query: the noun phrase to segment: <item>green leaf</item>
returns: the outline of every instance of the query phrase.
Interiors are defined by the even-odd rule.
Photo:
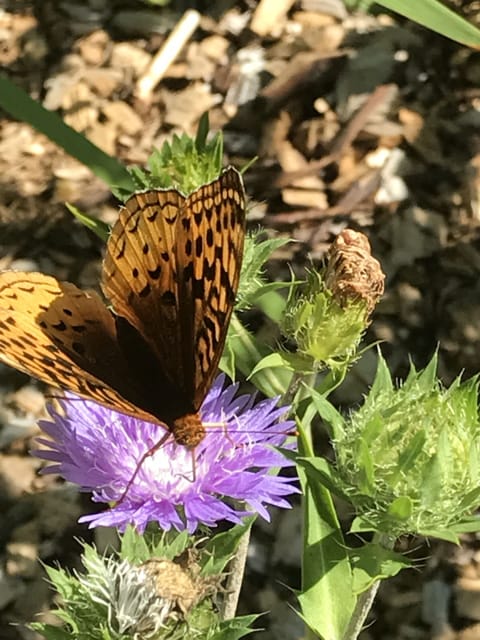
[[[475,488],[467,493],[460,502],[459,507],[459,511],[464,510],[464,511],[473,510],[479,507],[480,501],[480,488]],[[478,521],[480,527],[480,520],[475,516]]]
[[[331,466],[323,457],[301,457],[297,455],[293,458],[295,462],[305,470],[311,482],[320,484],[327,488],[329,491],[348,502],[349,500],[347,495],[343,493],[338,483],[338,479],[334,469]]]
[[[250,379],[257,374],[262,371],[266,369],[273,369],[278,367],[282,368],[286,368],[291,371],[294,370],[287,358],[283,353],[276,352],[267,355],[260,360],[255,366],[249,375],[247,379]]]
[[[90,215],[80,211],[78,208],[68,203],[64,203],[68,209],[74,216],[80,222],[95,233],[102,241],[106,242],[110,233],[110,229],[109,225]]]
[[[411,567],[411,562],[402,555],[386,548],[381,545],[373,543],[367,543],[361,547],[351,550],[350,557],[353,568],[353,584],[354,592],[358,594],[370,588],[375,581],[388,578],[398,574],[403,569]]]
[[[0,106],[17,119],[23,120],[45,135],[70,155],[85,165],[98,177],[113,189],[117,187],[122,188],[130,192],[134,191],[135,187],[126,168],[114,158],[106,154],[80,134],[65,124],[57,114],[46,109],[39,103],[31,99],[29,95],[5,77],[0,74]]]
[[[336,409],[327,399],[324,395],[320,394],[315,389],[309,389],[309,392],[316,410],[321,417],[331,428],[333,439],[338,440],[345,434],[345,422],[341,414]]]
[[[243,536],[247,534],[256,518],[252,516],[244,519],[243,523],[235,526],[226,532],[218,534],[209,540],[205,546],[204,552],[200,561],[203,575],[217,575],[221,573],[234,554],[238,547]]]
[[[427,392],[431,391],[436,385],[437,381],[438,353],[436,351],[425,368],[418,376],[416,380],[420,384],[420,388]],[[408,383],[410,376],[410,374],[407,379]]]
[[[474,516],[467,517],[458,523],[453,524],[449,529],[451,531],[458,534],[463,533],[467,533],[476,532],[480,531],[480,516],[476,515],[472,515]]]
[[[36,631],[48,640],[72,640],[73,637],[71,633],[58,627],[53,626],[49,624],[39,623],[32,623],[28,625],[31,629]]]
[[[477,49],[480,47],[480,31],[471,24],[448,8],[443,4],[437,0],[421,0],[417,1],[399,0],[377,0],[377,3],[453,40]]]
[[[249,376],[250,372],[254,369],[256,365],[266,354],[264,345],[260,344],[257,340],[241,323],[236,314],[233,314],[230,325],[230,329],[228,339],[228,347],[232,353],[227,357],[234,358],[235,365],[244,376]],[[273,397],[284,394],[288,387],[292,373],[284,369],[278,368],[273,371],[272,369],[266,369],[251,377],[254,385],[268,397]],[[220,361],[222,366],[224,361]]]
[[[375,493],[375,479],[373,458],[374,454],[369,445],[363,438],[358,443],[357,453],[358,475],[358,489],[367,496],[372,497]]]
[[[144,536],[138,534],[134,527],[129,524],[121,537],[121,546],[119,556],[122,560],[127,559],[133,562],[145,562],[150,556],[150,550]]]
[[[413,509],[413,504],[411,498],[408,496],[400,496],[393,501],[389,506],[388,511],[388,516],[393,519],[403,521],[407,521],[411,516]]]
[[[260,615],[248,615],[246,616],[237,617],[220,623],[220,629],[213,636],[209,636],[209,640],[236,640],[254,632],[258,632],[258,629],[252,629],[251,626]]]
[[[409,474],[412,470],[418,457],[423,451],[426,439],[426,433],[424,429],[420,429],[414,436],[409,443],[401,453],[398,458],[398,466],[397,473],[398,475]]]
[[[378,349],[378,360],[377,369],[374,380],[369,393],[364,403],[364,407],[367,407],[374,402],[380,393],[389,392],[393,391],[393,384],[388,366],[380,351]]]
[[[350,533],[361,533],[373,531],[378,531],[377,525],[371,522],[367,517],[363,516],[358,516],[354,518],[350,527]]]
[[[303,468],[299,466],[299,477],[304,493],[305,515],[304,530],[302,592],[297,596],[301,607],[301,616],[312,630],[320,637],[330,640],[340,640],[343,636],[354,608],[356,600],[352,588],[352,577],[349,559],[330,493],[317,482],[312,481]]]
[[[200,118],[198,123],[197,132],[195,140],[195,146],[199,154],[205,153],[207,137],[210,129],[209,124],[209,119],[208,112],[205,112]]]
[[[433,455],[424,465],[422,469],[421,496],[421,503],[423,508],[428,509],[435,509],[435,506],[440,498],[443,490],[443,476],[438,451],[437,454]],[[440,437],[439,442],[442,441]]]
[[[425,537],[435,538],[447,541],[457,545],[461,543],[456,533],[453,529],[419,529],[416,533]]]

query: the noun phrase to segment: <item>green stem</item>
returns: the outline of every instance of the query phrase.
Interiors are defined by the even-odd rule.
[[[227,594],[221,614],[222,620],[227,620],[233,618],[235,614],[240,592],[242,585],[244,572],[247,559],[247,555],[251,529],[249,528],[242,540],[234,556],[230,562],[229,569],[229,576],[227,584]],[[302,381],[302,375],[297,373],[292,376],[288,389],[284,396],[285,404],[290,404],[295,396],[299,388]],[[236,330],[242,326],[239,320],[234,314],[231,322],[239,323],[234,326]]]
[[[358,598],[351,618],[348,626],[342,640],[356,640],[363,629],[368,615],[371,609],[380,585],[380,580],[376,580],[370,588],[360,594]],[[373,542],[378,544],[389,550],[393,549],[394,543],[394,539],[385,535],[376,533],[373,538]]]
[[[235,365],[244,376],[248,377],[257,363],[260,361],[265,354],[260,351],[253,336],[249,332],[242,324],[235,313],[231,317],[230,325],[232,333],[231,343],[235,350]],[[283,395],[285,392],[285,387],[282,382],[272,369],[264,369],[254,376],[255,384],[267,397],[273,397],[277,395]]]

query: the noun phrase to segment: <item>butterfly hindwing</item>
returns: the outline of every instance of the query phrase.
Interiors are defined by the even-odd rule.
[[[138,407],[134,381],[118,344],[114,319],[98,295],[80,290],[72,283],[60,283],[55,278],[34,272],[12,272],[0,272],[0,360],[37,378],[48,384],[75,392],[82,396],[129,414],[156,421],[150,414]]]

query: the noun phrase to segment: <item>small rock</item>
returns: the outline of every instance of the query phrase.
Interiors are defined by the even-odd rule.
[[[127,103],[120,101],[114,101],[104,105],[102,112],[111,123],[126,134],[130,135],[134,135],[142,130],[143,124],[141,119]]]
[[[142,74],[150,63],[151,59],[150,54],[135,45],[128,43],[121,43],[113,45],[110,61],[111,67],[116,68],[125,69],[133,72],[134,77],[137,77]]]
[[[87,64],[94,65],[99,65],[106,61],[107,53],[107,47],[110,41],[108,34],[102,30],[98,30],[81,39],[77,44],[77,47],[82,57]]]
[[[85,75],[85,80],[93,91],[100,96],[104,98],[110,97],[113,93],[120,85],[122,81],[122,75],[117,69],[98,68],[96,69],[90,69]]]
[[[106,153],[110,155],[115,155],[116,149],[116,134],[117,136],[116,128],[110,123],[105,123],[95,122],[89,129],[87,133],[87,138]]]
[[[0,459],[0,475],[8,490],[11,498],[17,498],[24,494],[29,492],[35,477],[34,465],[31,458],[23,456],[13,455],[3,455]]]
[[[16,405],[20,411],[38,417],[37,418],[44,414],[45,402],[44,395],[36,388],[31,385],[22,386],[17,392],[9,395],[6,399],[7,402]]]
[[[221,63],[227,54],[227,51],[230,43],[227,39],[219,35],[213,35],[203,39],[199,44],[199,47],[204,54],[214,61]]]
[[[31,543],[19,542],[11,542],[6,547],[7,553],[6,566],[7,572],[11,577],[33,578],[39,571],[39,565],[37,560],[38,552],[37,545]]]
[[[210,88],[203,83],[199,82],[195,82],[180,92],[170,92],[165,89],[161,90],[161,96],[166,106],[165,122],[186,132],[190,132],[202,114],[212,108],[216,102],[215,96],[210,93]]]

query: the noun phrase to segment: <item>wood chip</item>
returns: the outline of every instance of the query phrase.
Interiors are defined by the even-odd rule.
[[[281,29],[286,19],[286,15],[293,5],[295,0],[260,0],[254,13],[250,26],[251,30],[260,36],[265,36],[271,33],[275,30],[278,34],[278,30]]]

